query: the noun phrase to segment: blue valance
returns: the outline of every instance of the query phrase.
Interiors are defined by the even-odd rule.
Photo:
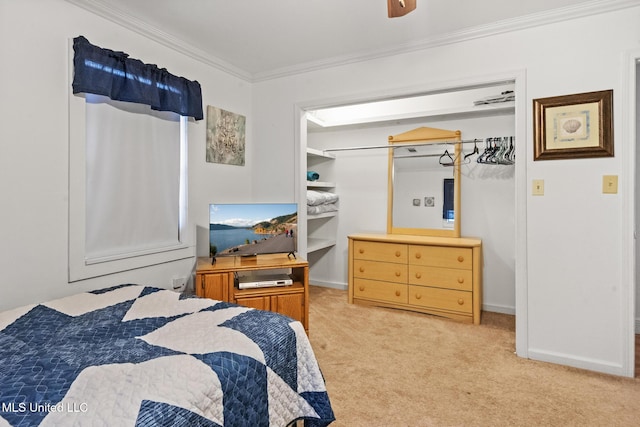
[[[72,85],[73,93],[90,93],[106,96],[114,100],[137,103],[148,105],[154,110],[163,111],[170,111],[199,120],[203,119],[202,97],[200,84],[172,74],[165,69],[152,64],[145,64],[139,60],[130,58],[128,54],[98,47],[93,45],[83,36],[74,37],[74,77]]]

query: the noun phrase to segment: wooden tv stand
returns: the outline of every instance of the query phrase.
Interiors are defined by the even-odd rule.
[[[221,301],[230,302],[253,308],[271,311],[283,314],[301,322],[308,335],[309,327],[308,261],[301,259],[290,258],[285,254],[265,254],[250,258],[234,257],[219,257],[213,266],[209,257],[197,258],[195,289],[196,295]],[[293,284],[288,286],[282,286],[246,289],[239,289],[234,286],[234,274],[245,272],[271,274],[278,272],[283,269],[290,270],[290,274],[293,279]]]

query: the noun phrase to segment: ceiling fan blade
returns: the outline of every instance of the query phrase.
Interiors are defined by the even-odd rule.
[[[405,15],[412,11],[416,9],[416,0],[387,0],[388,6],[388,18],[400,17]]]

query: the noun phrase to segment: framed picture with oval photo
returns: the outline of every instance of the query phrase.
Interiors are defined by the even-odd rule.
[[[534,160],[570,159],[600,157],[613,157],[614,153],[612,116],[613,90],[607,90],[570,95],[533,99],[534,121]]]

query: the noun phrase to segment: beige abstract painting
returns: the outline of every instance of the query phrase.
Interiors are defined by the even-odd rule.
[[[247,117],[212,106],[207,106],[207,129],[206,162],[243,166],[245,165],[245,141],[246,119]]]

